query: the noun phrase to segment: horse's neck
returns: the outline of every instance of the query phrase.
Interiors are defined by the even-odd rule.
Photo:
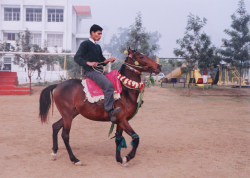
[[[120,73],[127,78],[133,81],[137,82],[141,82],[141,78],[140,74],[138,74],[130,70],[124,65],[121,68]],[[126,86],[122,85],[122,90],[123,94],[122,96],[126,97],[128,100],[128,96],[130,100],[134,102],[137,102],[137,97],[138,99],[139,92],[138,90],[128,89]]]

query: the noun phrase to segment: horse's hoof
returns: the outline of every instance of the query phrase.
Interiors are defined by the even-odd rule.
[[[77,161],[79,162],[73,163],[77,166],[82,166],[84,165],[80,162],[82,161]]]
[[[127,158],[125,156],[122,160],[122,164],[128,163],[127,162]]]
[[[121,165],[124,167],[129,167],[129,164],[127,163]]]
[[[52,160],[56,160],[56,154],[52,152],[51,155]]]

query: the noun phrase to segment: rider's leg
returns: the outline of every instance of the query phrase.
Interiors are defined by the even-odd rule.
[[[112,82],[105,76],[101,73],[98,72],[94,70],[86,72],[86,76],[91,79],[103,90],[104,94],[104,107],[106,111],[111,111],[109,110],[113,109],[113,105],[114,99],[113,95],[114,89]]]
[[[114,88],[112,82],[105,76],[103,74],[93,70],[94,71],[90,71],[86,72],[86,76],[94,81],[97,85],[101,87],[104,93],[104,105],[105,111],[109,112],[109,116],[111,121],[114,122],[116,119],[116,115],[118,115],[120,111],[120,108],[117,108],[113,109],[114,99],[113,94],[114,92]]]

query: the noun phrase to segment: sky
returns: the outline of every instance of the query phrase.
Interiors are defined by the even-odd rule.
[[[82,29],[88,30],[93,24],[97,24],[104,28],[102,40],[106,44],[108,44],[112,35],[118,32],[119,27],[127,28],[134,23],[138,12],[140,11],[142,16],[142,23],[148,32],[158,31],[162,36],[159,41],[161,49],[156,56],[166,58],[175,57],[173,53],[174,48],[177,48],[176,40],[182,38],[184,35],[185,29],[187,22],[187,17],[190,13],[198,16],[201,18],[205,17],[207,19],[207,23],[203,30],[209,37],[210,35],[213,44],[218,47],[222,44],[222,38],[230,38],[224,32],[225,29],[230,29],[231,21],[232,23],[231,15],[237,11],[239,0],[69,0],[74,5],[81,5],[90,6],[91,9],[92,19],[87,19],[82,21]],[[250,0],[245,0],[246,10],[250,15]]]

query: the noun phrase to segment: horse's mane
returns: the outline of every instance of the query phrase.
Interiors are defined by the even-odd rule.
[[[120,74],[125,75],[125,71],[126,65],[124,64],[120,67],[119,72]],[[126,58],[125,62],[126,62],[128,58]]]

